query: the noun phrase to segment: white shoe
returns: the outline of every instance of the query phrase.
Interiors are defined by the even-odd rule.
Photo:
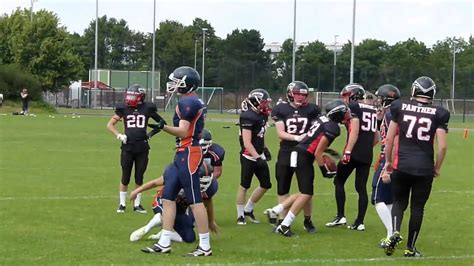
[[[347,221],[345,217],[337,217],[332,221],[330,222],[325,224],[326,227],[335,227],[340,225],[344,225],[348,222]]]
[[[144,235],[148,233],[148,232],[144,226],[134,231],[130,236],[130,241],[135,242],[133,241],[137,241],[143,238]]]
[[[148,237],[148,239],[157,240],[159,240],[161,236],[161,229],[157,234],[153,234]]]

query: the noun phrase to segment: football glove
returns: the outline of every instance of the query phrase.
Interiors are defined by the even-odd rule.
[[[351,158],[351,152],[349,151],[345,151],[343,156],[342,159],[342,163],[344,164],[348,164]]]
[[[127,136],[124,134],[118,134],[117,137],[117,139],[121,141],[124,145],[125,144],[127,143]]]
[[[200,177],[200,192],[204,192],[207,191],[212,182],[213,176],[212,174],[209,176],[204,176]]]
[[[335,171],[330,171],[325,163],[324,165],[320,166],[321,174],[322,172],[323,177],[327,178],[331,179],[329,178],[334,178],[337,172]]]
[[[160,120],[156,123],[158,124],[148,124],[148,127],[152,128],[154,130],[159,130],[163,129],[166,124],[167,124],[165,120],[163,119]]]
[[[268,148],[266,147],[265,146],[263,153],[266,159],[266,161],[271,161],[272,156]]]

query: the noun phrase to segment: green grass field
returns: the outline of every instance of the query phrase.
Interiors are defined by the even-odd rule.
[[[146,223],[152,217],[150,204],[154,191],[144,194],[144,204],[150,213],[143,215],[128,211],[123,214],[116,214],[120,173],[119,161],[120,143],[105,129],[109,117],[83,115],[73,120],[70,115],[56,114],[54,119],[40,113],[35,117],[0,115],[0,265],[134,264],[194,264],[198,263],[219,264],[299,264],[402,265],[474,265],[474,179],[474,132],[466,139],[462,138],[463,131],[452,130],[449,135],[449,149],[441,177],[435,181],[430,199],[426,207],[424,224],[417,245],[426,257],[419,259],[404,259],[400,249],[391,257],[386,257],[377,244],[386,232],[373,207],[369,206],[365,222],[366,232],[356,232],[343,228],[325,228],[324,224],[333,218],[336,211],[332,182],[321,177],[320,173],[316,172],[313,219],[318,229],[317,234],[308,234],[303,230],[301,217],[294,223],[295,238],[284,238],[271,232],[271,228],[264,219],[263,210],[274,205],[277,199],[274,187],[256,206],[256,213],[262,224],[236,225],[235,196],[239,184],[238,129],[232,122],[216,122],[220,115],[211,115],[207,127],[212,131],[214,141],[225,147],[227,153],[218,193],[215,198],[216,216],[222,233],[212,236],[213,258],[185,258],[180,256],[194,248],[197,244],[174,244],[171,255],[144,254],[139,249],[154,242],[145,239],[134,243],[128,241],[129,234]],[[151,142],[150,162],[145,180],[160,176],[164,168],[173,158],[174,141],[170,135],[160,133]],[[351,177],[346,186],[347,197],[346,214],[351,223],[356,216],[357,198]],[[270,128],[266,138],[274,157],[277,153],[278,143],[274,127]],[[332,145],[339,151],[346,136],[342,136]],[[406,236],[408,214],[406,214],[401,235]],[[473,128],[473,124],[462,124],[455,122],[453,127]],[[225,119],[237,118],[232,115],[223,115]],[[274,174],[274,160],[270,171]]]

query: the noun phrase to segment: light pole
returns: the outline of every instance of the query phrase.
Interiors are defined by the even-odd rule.
[[[453,60],[452,77],[452,91],[451,96],[452,100],[452,104],[454,107],[454,102],[455,80],[455,67],[456,61],[455,63],[456,57],[456,44],[457,43],[453,42]]]
[[[195,39],[195,46],[194,61],[194,69],[196,69],[197,65],[197,39]]]
[[[295,59],[296,51],[296,0],[294,0],[294,19],[293,40],[292,57],[292,81],[296,80],[295,79],[295,69],[296,57]]]
[[[95,56],[94,63],[95,73],[94,86],[95,90],[97,88],[98,70],[98,0],[96,0],[96,12],[95,31]],[[91,89],[89,92],[89,98],[90,100],[90,95]],[[89,106],[90,108],[90,103]]]
[[[205,32],[209,29],[205,28],[202,28],[203,38],[203,44],[202,61],[202,84],[201,88],[202,92],[202,99],[204,96],[204,88],[203,90],[205,83],[205,49]]]
[[[333,73],[333,92],[335,92],[336,86],[336,72],[337,56],[336,49],[337,41],[337,37],[340,35],[334,35],[334,56]]]
[[[354,45],[355,37],[355,25],[356,7],[356,0],[353,0],[353,13],[352,28],[352,32],[351,51],[351,56],[350,75],[350,83],[353,83],[354,65],[354,49],[355,43]]]
[[[152,76],[151,87],[151,100],[154,104],[155,99],[154,95],[155,81],[155,35],[156,27],[155,23],[156,19],[156,0],[154,0],[153,21],[153,33],[152,52],[152,71],[151,78]],[[148,79],[148,75],[147,73],[147,77]]]
[[[32,22],[33,18],[33,8],[34,2],[36,2],[39,0],[31,0],[30,15],[30,22]]]

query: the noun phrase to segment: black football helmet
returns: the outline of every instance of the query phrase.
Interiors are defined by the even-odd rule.
[[[271,101],[272,101],[269,94],[265,89],[259,88],[251,91],[248,96],[244,101],[242,104],[242,108],[244,111],[248,109],[250,107],[252,110],[257,111],[265,115],[269,115],[271,112]]]
[[[287,97],[288,101],[298,106],[301,106],[307,104],[308,92],[309,90],[307,84],[301,81],[292,81],[287,87]]]
[[[201,133],[199,143],[202,149],[204,155],[205,154],[206,154],[209,148],[212,144],[212,137],[211,132],[206,129],[203,129]]]
[[[198,72],[194,68],[186,66],[182,66],[175,69],[169,76],[170,82],[167,82],[167,92],[172,93],[176,92],[181,94],[185,94],[193,91],[197,89],[199,85],[200,81],[200,76]]]
[[[331,120],[337,123],[341,123],[346,120],[350,118],[350,114],[348,106],[343,101],[339,99],[335,99],[327,103],[325,107],[326,111],[326,116]]]
[[[364,100],[365,90],[362,85],[361,85],[357,83],[352,83],[345,86],[340,93],[340,96],[343,97],[348,97],[351,101]]]
[[[426,98],[431,100],[435,98],[434,97],[436,93],[436,85],[434,81],[430,78],[426,76],[423,76],[418,78],[413,82],[412,87],[412,97],[419,97]]]
[[[379,97],[380,102],[383,108],[388,107],[389,107],[391,103],[395,100],[400,98],[400,93],[399,89],[395,86],[390,84],[385,84],[381,86],[380,86],[375,93],[376,96]]]
[[[132,85],[128,88],[127,89],[125,93],[124,100],[127,106],[135,108],[143,103],[145,99],[145,94],[146,90],[140,85],[139,84],[136,84]]]

